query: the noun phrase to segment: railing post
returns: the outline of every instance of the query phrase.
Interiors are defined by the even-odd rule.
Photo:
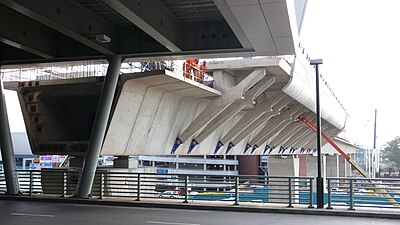
[[[137,180],[137,197],[135,201],[140,201],[140,197],[141,185],[141,177],[140,175],[142,174],[138,173]]]
[[[291,208],[293,207],[292,202],[292,179],[290,176],[288,179],[288,207]]]
[[[332,206],[332,200],[331,185],[331,179],[329,178],[327,178],[327,182],[328,196],[328,204],[327,209],[333,209]]]
[[[66,173],[64,170],[62,173],[62,190],[61,197],[64,198],[65,196],[66,179]]]
[[[309,178],[309,186],[310,184],[309,191],[309,204],[308,208],[314,208],[313,205],[313,178]]]
[[[103,199],[103,190],[104,186],[103,188],[104,184],[104,174],[102,171],[100,174],[100,179],[99,194],[99,199]]]
[[[354,197],[353,199],[354,195],[353,183],[353,179],[350,179],[350,193],[349,191],[350,197],[349,195],[350,201],[350,206],[349,210],[354,210]]]
[[[33,172],[31,169],[29,172],[29,181],[30,179],[29,188],[29,196],[32,196],[33,188]]]
[[[239,205],[239,178],[237,175],[235,178],[235,200],[234,205]]]
[[[185,198],[183,202],[184,203],[188,203],[188,180],[189,178],[187,174],[185,177]]]

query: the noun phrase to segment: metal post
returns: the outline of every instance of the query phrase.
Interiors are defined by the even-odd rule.
[[[93,127],[88,150],[82,172],[77,192],[75,197],[80,198],[89,198],[94,179],[98,161],[99,156],[103,142],[109,117],[111,110],[113,99],[117,85],[122,58],[121,56],[114,55],[109,58],[109,65],[107,70],[107,74],[104,82],[101,94]]]
[[[16,165],[14,152],[10,130],[5,99],[4,90],[3,79],[0,74],[0,143],[4,172],[6,183],[7,190],[6,195],[16,195],[20,193],[20,189],[16,169]]]
[[[33,172],[31,169],[29,172],[29,182],[30,180],[29,187],[29,196],[32,196],[33,188]]]
[[[185,197],[183,203],[188,203],[188,180],[189,178],[186,174],[185,179]]]
[[[309,178],[309,182],[310,188],[309,192],[310,200],[308,208],[314,208],[313,205],[313,178]]]
[[[288,208],[292,208],[293,207],[292,202],[292,179],[290,176],[288,179],[288,186],[289,184],[288,189],[288,196],[289,194],[288,199]]]
[[[140,197],[141,185],[141,178],[140,174],[138,174],[137,179],[137,197],[135,201],[140,201]]]
[[[321,124],[320,105],[320,101],[319,80],[319,65],[322,64],[322,59],[316,59],[310,61],[310,65],[315,65],[316,77],[316,123],[317,131],[316,129],[317,139],[317,147],[316,145],[317,153],[317,177],[316,181],[317,187],[317,208],[323,208],[324,204],[324,188],[322,173],[321,152]]]
[[[350,186],[349,197],[350,203],[349,203],[350,205],[349,210],[354,210],[354,197],[353,199],[354,195],[353,183],[353,179],[350,179]]]
[[[100,174],[100,179],[99,194],[99,199],[102,199],[103,198],[104,182],[104,174],[102,171]]]
[[[235,178],[235,200],[234,205],[239,205],[239,178],[237,175]]]
[[[376,134],[376,130],[377,124],[376,125],[377,119],[377,109],[375,109],[375,113],[374,126],[374,132],[373,147],[374,151],[376,148],[376,138],[377,138]]]
[[[327,209],[333,209],[332,206],[332,199],[331,184],[331,179],[327,178],[327,182],[328,194],[328,205]]]
[[[62,193],[61,195],[63,199],[65,196],[66,179],[66,173],[64,170],[62,173],[62,181],[63,179],[62,184]]]

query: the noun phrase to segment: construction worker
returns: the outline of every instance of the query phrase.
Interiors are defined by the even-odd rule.
[[[192,75],[191,73],[193,70],[193,74],[196,75],[196,72],[195,72],[197,69],[198,59],[187,59],[184,64],[183,67],[183,73],[184,77],[191,79],[192,79]]]
[[[203,83],[204,75],[206,72],[207,74],[208,69],[206,64],[208,63],[204,60],[203,63],[202,62],[198,68],[197,75],[196,77],[195,75],[195,81],[200,82],[198,83]]]

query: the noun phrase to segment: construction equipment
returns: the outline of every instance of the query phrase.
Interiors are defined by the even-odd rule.
[[[339,146],[334,143],[332,139],[331,139],[323,132],[321,132],[322,137],[330,144],[331,144],[333,148],[343,156],[349,164],[353,166],[364,178],[370,178],[366,172],[342,150]],[[386,193],[381,190],[382,188],[372,180],[368,180],[368,182],[372,184],[380,194],[384,197],[395,206],[399,206],[399,204],[393,197]],[[296,118],[297,123],[298,122],[302,122],[311,129],[315,132],[317,132],[317,128],[315,124],[312,123],[309,119],[302,115]]]

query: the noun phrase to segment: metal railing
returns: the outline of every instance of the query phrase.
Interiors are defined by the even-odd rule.
[[[190,201],[220,201],[231,202],[236,205],[241,202],[274,203],[284,204],[290,207],[301,204],[313,207],[313,182],[314,178],[306,177],[286,177],[264,176],[230,176],[195,174],[165,174],[147,173],[113,172],[99,170],[96,173],[91,195],[100,199],[108,197],[139,201],[143,199],[169,199],[182,201],[187,204]],[[59,170],[19,170],[18,172],[21,194],[28,196],[39,195],[43,196],[64,197],[69,197],[73,196],[77,187],[80,174],[78,171]],[[3,173],[0,173],[0,193],[6,193],[6,187]]]
[[[328,200],[328,209],[330,209],[334,206],[344,206],[351,210],[355,209],[355,207],[396,208],[400,208],[400,179],[376,178],[327,178]]]
[[[106,60],[91,60],[89,61],[81,61],[61,62],[36,64],[18,65],[14,65],[8,68],[2,68],[0,71],[0,75],[3,76],[3,81],[7,82],[14,81],[30,81],[53,80],[57,80],[81,78],[90,77],[105,76],[107,71],[108,63]],[[143,72],[157,70],[162,70],[166,69],[181,75],[184,76],[183,65],[186,63],[181,60],[175,60],[172,58],[167,61],[156,61],[138,62],[128,59],[121,65],[120,72],[122,74]],[[209,86],[212,85],[213,78],[196,67],[192,67],[190,74],[191,80],[194,80]],[[188,73],[186,77],[189,77]]]

